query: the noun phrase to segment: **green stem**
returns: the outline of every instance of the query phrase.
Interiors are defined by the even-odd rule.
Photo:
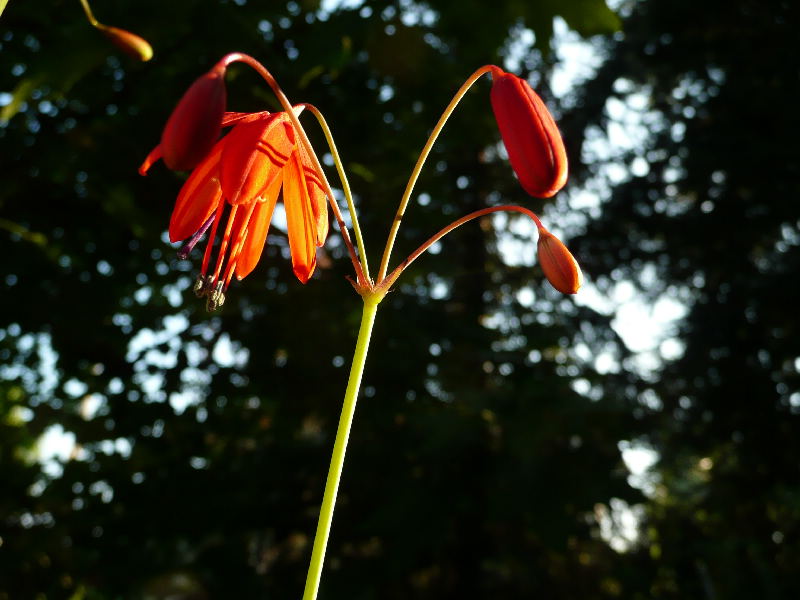
[[[446,108],[430,135],[419,156],[408,182],[390,230],[380,265],[376,282],[380,284],[386,275],[390,257],[400,224],[407,207],[416,182],[423,166],[438,136],[455,108],[470,88],[483,74],[495,71],[497,67],[490,65],[485,65],[474,72],[462,85]]]
[[[367,355],[371,334],[379,299],[368,295],[364,300],[362,318],[336,436],[316,532],[303,596],[303,600],[315,600],[317,596],[328,538],[330,531],[338,488],[341,477],[347,444]]]
[[[83,8],[87,18],[91,25],[98,28],[100,24],[99,23],[94,16],[90,7],[87,0],[79,0]]]
[[[316,118],[323,132],[329,147],[343,187],[343,191],[351,218],[352,223],[360,258],[366,278],[370,280],[368,261],[359,222],[347,176],[332,134],[328,125],[322,113],[313,105],[305,103],[304,105]]]

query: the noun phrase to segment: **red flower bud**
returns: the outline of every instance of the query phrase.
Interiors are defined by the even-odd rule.
[[[493,84],[490,97],[496,120],[513,168],[526,192],[535,197],[551,197],[563,187],[567,178],[567,158],[563,142],[554,119],[543,102],[526,81],[512,74],[504,72],[498,68],[492,71]]]
[[[556,290],[566,294],[575,294],[582,284],[582,274],[578,263],[564,244],[547,230],[540,228],[537,252],[539,261],[546,278]]]
[[[98,24],[96,27],[102,31],[105,36],[121,50],[133,58],[138,59],[145,62],[150,60],[153,55],[153,50],[150,44],[143,38],[131,32],[115,27]]]
[[[183,96],[171,114],[162,133],[161,146],[164,161],[169,168],[175,170],[188,170],[194,168],[209,152],[219,137],[222,120],[226,104],[226,90],[224,80],[224,71],[215,69],[196,80]]]

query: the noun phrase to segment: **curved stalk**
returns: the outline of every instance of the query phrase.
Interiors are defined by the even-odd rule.
[[[544,228],[540,220],[537,215],[528,209],[520,206],[512,205],[501,205],[503,206],[489,207],[475,211],[464,216],[450,224],[429,238],[403,261],[387,276],[378,283],[377,287],[378,291],[385,295],[406,267],[407,267],[423,253],[443,237],[455,229],[468,222],[494,212],[519,212],[531,218],[537,226],[537,230],[542,231]]]
[[[324,134],[332,154],[334,162],[342,184],[344,193],[351,219],[361,262],[367,279],[370,277],[367,257],[356,210],[353,201],[352,194],[346,174],[332,134],[324,117],[320,111],[314,106],[306,103],[304,105],[316,118]]]
[[[89,5],[87,0],[79,0],[82,6],[87,18],[91,25],[95,27],[99,27],[100,25],[96,18],[95,18]]]
[[[476,70],[462,85],[446,108],[430,135],[424,147],[410,176],[389,233],[377,276],[378,284],[382,281],[387,271],[390,257],[400,224],[404,215],[416,182],[421,171],[422,167],[442,129],[457,105],[473,84],[484,74],[498,68],[492,65],[486,65]]]

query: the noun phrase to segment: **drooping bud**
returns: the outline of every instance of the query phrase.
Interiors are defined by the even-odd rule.
[[[131,32],[115,27],[102,25],[98,23],[96,26],[109,40],[121,50],[133,58],[146,62],[152,58],[153,54],[153,50],[150,44],[143,38]]]
[[[164,161],[169,168],[175,170],[188,170],[194,168],[209,152],[218,138],[222,127],[222,121],[226,104],[226,92],[223,69],[219,68],[210,71],[195,81],[183,96],[171,114],[162,133],[161,146]]]
[[[575,294],[582,284],[582,274],[578,263],[564,244],[544,228],[540,228],[537,248],[538,260],[547,279],[556,290],[566,294]]]
[[[493,84],[490,96],[494,114],[512,166],[526,192],[535,197],[551,197],[565,185],[567,177],[567,157],[562,138],[553,118],[542,100],[525,80],[497,68],[492,71]]]

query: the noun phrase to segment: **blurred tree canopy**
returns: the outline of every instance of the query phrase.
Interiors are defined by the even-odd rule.
[[[376,262],[406,180],[429,131],[455,90],[475,68],[493,61],[529,77],[559,117],[571,157],[571,182],[554,203],[526,198],[501,155],[484,81],[466,96],[436,146],[402,227],[395,262],[452,219],[488,204],[525,203],[567,234],[597,296],[633,282],[644,302],[673,297],[686,309],[671,342],[646,365],[622,341],[612,311],[554,293],[533,263],[533,235],[515,219],[495,218],[460,229],[412,266],[380,308],[342,482],[319,598],[795,598],[800,590],[798,420],[800,405],[797,291],[790,281],[799,261],[797,95],[797,5],[792,2],[653,0],[613,3],[623,22],[600,0],[464,2],[154,1],[94,3],[97,19],[147,37],[156,51],[149,64],[132,62],[86,23],[78,2],[10,2],[0,20],[0,268],[0,598],[139,598],[298,597],[301,592],[360,311],[360,301],[344,279],[351,268],[337,234],[320,251],[320,272],[304,287],[292,277],[285,234],[274,229],[257,271],[231,288],[224,310],[209,315],[189,291],[200,260],[178,261],[164,233],[182,177],[159,167],[141,179],[135,169],[158,140],[167,115],[187,86],[228,51],[248,52],[269,66],[292,100],[312,102],[325,113],[349,172],[372,264]],[[556,98],[550,75],[562,56],[553,40],[555,17],[583,37],[601,61],[584,82]],[[274,110],[276,102],[256,74],[239,64],[227,75],[230,110]],[[621,447],[649,448],[658,459],[645,484],[631,485]],[[60,461],[48,456],[47,438],[73,441]],[[638,514],[640,536],[628,536],[619,521]]]

